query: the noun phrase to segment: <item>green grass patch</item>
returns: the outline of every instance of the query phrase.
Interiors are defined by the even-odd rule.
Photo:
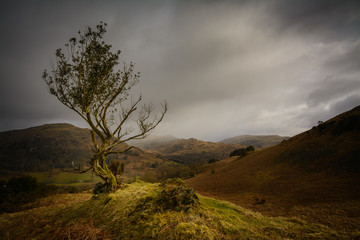
[[[35,177],[38,183],[44,183],[51,184],[59,186],[77,186],[88,183],[96,183],[102,180],[99,177],[94,175],[90,172],[81,173],[73,172],[62,172],[58,170],[50,177],[48,172],[31,172],[25,173],[30,176]]]
[[[90,182],[99,181],[99,178],[95,176],[88,172],[79,174],[81,173],[66,172],[62,172],[54,176],[50,183],[61,184],[79,183],[86,182]]]
[[[180,185],[173,186],[147,183],[137,181],[128,185],[123,189],[107,195],[100,195],[91,199],[89,194],[58,195],[55,199],[51,197],[43,200],[42,207],[19,213],[0,215],[0,238],[19,239],[23,237],[30,239],[153,239],[337,239],[350,237],[337,232],[329,228],[319,225],[314,225],[295,219],[266,217],[262,215],[228,203],[205,197],[199,196],[197,201],[184,208],[188,201],[183,196],[189,189]],[[29,222],[25,219],[30,216],[37,219]],[[56,199],[57,203],[47,204]],[[171,200],[167,201],[165,198],[170,196]],[[74,196],[72,200],[70,196]]]

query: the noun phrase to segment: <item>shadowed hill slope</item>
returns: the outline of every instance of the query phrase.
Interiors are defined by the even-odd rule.
[[[90,149],[92,145],[89,129],[83,129],[65,123],[63,124],[48,124],[36,127],[20,130],[9,131],[0,133],[0,165],[1,171],[29,172],[48,171],[53,168],[72,168],[79,165],[83,168],[88,166],[92,153]],[[127,177],[141,176],[146,170],[152,170],[154,165],[159,167],[163,165],[176,164],[159,155],[147,152],[137,148],[134,148],[123,154],[109,156],[109,162],[115,159],[120,160],[126,164],[124,175]],[[122,148],[125,146],[118,146]]]
[[[356,107],[311,129],[273,147],[254,152],[242,158],[232,158],[209,167],[207,171],[191,179],[187,180],[187,184],[204,194],[226,200],[272,215],[311,215],[314,221],[322,217],[322,223],[334,224],[341,228],[343,221],[339,218],[333,219],[332,223],[328,222],[331,217],[327,216],[336,206],[339,216],[347,216],[352,215],[358,217],[350,219],[347,227],[357,227],[360,223],[360,141],[360,107]],[[311,214],[309,208],[313,210]]]
[[[83,165],[90,159],[91,153],[89,149],[91,137],[88,129],[84,129],[78,128],[69,124],[47,124],[41,126],[20,130],[9,131],[0,133],[0,165],[2,169],[16,171],[40,171],[47,170],[52,166],[56,168],[60,168],[71,167],[73,161],[76,165],[80,163]]]

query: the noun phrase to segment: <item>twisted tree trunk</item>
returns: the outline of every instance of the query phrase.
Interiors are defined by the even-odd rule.
[[[119,184],[116,177],[112,171],[108,168],[106,161],[106,153],[102,152],[99,152],[94,154],[91,160],[91,166],[94,173],[102,179],[105,183],[106,192],[110,192],[115,191],[118,187]]]

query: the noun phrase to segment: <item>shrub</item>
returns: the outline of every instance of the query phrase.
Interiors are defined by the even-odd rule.
[[[186,212],[193,206],[198,204],[199,200],[193,189],[186,186],[182,180],[178,178],[165,180],[161,185],[160,183],[160,188],[156,195],[147,197],[138,204],[135,208],[136,209],[127,216],[135,218],[147,219],[151,214],[158,212],[171,211],[175,211],[179,212],[182,211]],[[133,221],[136,222],[136,220]]]
[[[110,165],[109,168],[111,172],[112,172],[115,177],[120,177],[124,171],[125,165],[126,164],[122,163],[121,162],[117,160],[113,160]]]
[[[44,184],[37,183],[36,177],[28,176],[22,176],[20,177],[16,177],[12,178],[7,181],[3,179],[0,183],[0,212],[15,212],[24,209],[23,205],[31,202],[40,197],[46,196],[55,191],[58,188],[54,186],[48,186]]]
[[[156,202],[162,210],[174,210],[179,211],[183,210],[186,212],[193,205],[198,202],[198,198],[193,189],[186,186],[182,180],[178,178],[168,179],[163,182],[160,186],[162,187],[162,191],[160,193]]]
[[[106,187],[106,185],[104,183],[100,182],[96,184],[93,190],[93,193],[95,196],[102,193],[106,193],[107,192]]]
[[[250,145],[251,146],[248,146],[245,150],[246,152],[255,151],[255,148],[254,147]]]
[[[237,149],[230,153],[229,157],[230,155],[230,157],[237,156],[243,157],[243,156],[247,155],[247,153],[255,150],[255,148],[254,147],[250,145],[251,146],[249,146],[245,148],[241,148]]]
[[[209,165],[211,163],[217,162],[220,160],[213,158],[212,158],[208,160]]]

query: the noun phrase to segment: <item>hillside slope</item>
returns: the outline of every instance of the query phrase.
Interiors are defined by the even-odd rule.
[[[155,239],[282,239],[335,239],[356,237],[355,234],[336,231],[320,225],[311,224],[295,219],[290,219],[266,217],[234,205],[217,200],[200,196],[194,196],[191,190],[180,184],[167,183],[162,185],[145,183],[137,181],[114,193],[90,199],[91,194],[67,194],[57,195],[42,199],[33,204],[33,209],[17,213],[0,215],[0,239],[7,239]],[[193,202],[189,203],[189,198],[183,198],[184,194],[192,196]]]
[[[300,216],[338,227],[357,228],[360,224],[360,106],[344,113],[323,123],[280,144],[260,151],[256,151],[243,158],[232,158],[209,167],[207,172],[200,174],[194,178],[187,180],[187,183],[198,191],[206,195],[228,200],[246,207],[272,215],[293,215]],[[337,209],[335,215],[333,211],[333,207]]]
[[[246,145],[246,146],[251,145],[258,148],[266,148],[280,143],[284,140],[286,140],[290,138],[285,136],[271,135],[239,135],[241,136],[237,136],[230,138],[225,139],[220,141],[220,142],[225,143],[237,144]]]

